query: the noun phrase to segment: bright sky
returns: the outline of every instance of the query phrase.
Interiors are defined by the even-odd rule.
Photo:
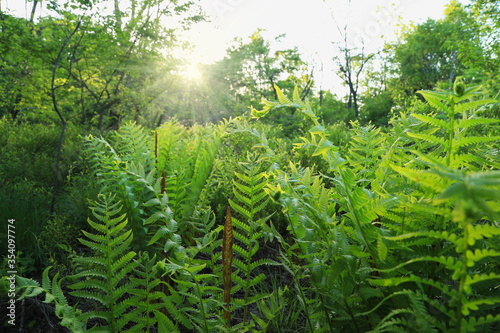
[[[342,41],[337,25],[343,29],[346,22],[352,34],[351,39],[354,45],[360,45],[363,38],[367,51],[374,51],[382,47],[385,41],[394,40],[399,23],[407,24],[411,21],[418,23],[424,22],[427,18],[440,19],[443,15],[445,6],[451,0],[352,0],[350,8],[347,0],[200,0],[206,11],[213,18],[211,23],[203,23],[196,26],[185,35],[195,46],[189,58],[194,62],[209,63],[222,58],[230,43],[236,36],[246,38],[259,28],[267,30],[262,35],[271,41],[280,34],[286,33],[286,37],[275,48],[290,48],[297,46],[304,59],[315,66],[315,77],[318,88],[321,84],[323,89],[339,89],[337,96],[345,95],[340,80],[335,73],[335,65],[332,60],[337,50],[333,43]]]
[[[399,23],[407,24],[411,21],[421,23],[428,18],[437,19],[442,17],[445,6],[451,0],[352,0],[350,8],[347,0],[199,0],[203,7],[212,19],[212,22],[198,24],[190,31],[184,33],[184,38],[193,44],[191,52],[182,54],[190,63],[211,63],[224,57],[227,48],[235,37],[247,38],[259,28],[265,29],[263,36],[272,42],[277,35],[286,33],[286,37],[278,44],[273,45],[275,49],[298,47],[304,59],[314,66],[317,85],[325,89],[333,88],[339,97],[344,95],[343,88],[335,73],[336,68],[332,59],[337,51],[333,42],[340,42],[341,38],[337,26],[343,27],[346,22],[351,35],[350,40],[355,45],[359,45],[362,38],[367,50],[374,51],[383,46],[384,41],[393,40]],[[32,4],[21,0],[0,0],[1,9],[9,8],[16,15],[26,17],[26,9],[30,12]],[[188,74],[195,76],[193,65]]]

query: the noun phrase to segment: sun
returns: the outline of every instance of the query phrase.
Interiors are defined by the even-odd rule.
[[[200,65],[197,63],[188,63],[180,74],[189,80],[194,81],[199,81],[201,78],[201,74],[198,67]]]

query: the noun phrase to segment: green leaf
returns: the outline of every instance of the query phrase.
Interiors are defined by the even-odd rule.
[[[313,156],[323,155],[330,151],[334,148],[334,145],[329,140],[325,139],[321,139],[320,143],[318,144],[316,149],[312,155]]]
[[[379,235],[377,243],[377,246],[378,254],[381,260],[385,260],[387,257],[388,251],[387,247],[384,243],[384,242],[383,238]]]

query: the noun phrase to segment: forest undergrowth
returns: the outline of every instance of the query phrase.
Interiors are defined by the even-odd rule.
[[[67,238],[78,237],[78,242],[46,245],[52,265],[44,269],[41,280],[16,275],[18,303],[31,304],[43,313],[32,326],[58,319],[60,326],[72,332],[455,332],[498,332],[500,328],[500,157],[500,119],[487,117],[489,109],[499,101],[485,98],[485,92],[478,86],[467,87],[458,79],[453,90],[419,91],[432,111],[423,113],[418,107],[394,115],[387,129],[353,122],[343,135],[330,132],[306,100],[302,101],[297,90],[288,98],[276,86],[278,101],[263,101],[263,110],[251,109],[253,119],[238,118],[226,120],[217,125],[185,127],[171,120],[153,132],[130,122],[105,138],[90,135],[82,139],[85,153],[83,164],[89,181],[98,189],[94,192],[88,189],[91,216],[82,230],[67,230]],[[291,110],[303,116],[303,132],[294,140],[278,135],[279,128],[264,125],[258,120],[279,109]],[[5,294],[10,283],[5,276],[1,285]],[[63,249],[65,259],[54,254]]]

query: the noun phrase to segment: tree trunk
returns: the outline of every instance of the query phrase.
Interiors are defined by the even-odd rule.
[[[60,158],[66,125],[66,122],[60,111],[58,107],[56,98],[55,93],[55,86],[54,86],[57,67],[63,51],[68,42],[80,27],[81,21],[78,22],[75,28],[67,38],[63,44],[54,63],[52,76],[51,87],[51,92],[54,109],[58,115],[60,119],[62,124],[62,128],[59,142],[58,149],[56,164],[55,178],[53,191],[52,196],[52,200],[50,210],[50,215],[53,216],[55,208],[55,197],[57,192],[58,184],[60,162]],[[40,221],[40,231],[42,226],[42,221]]]
[[[33,3],[33,5],[30,17],[30,23],[33,23],[36,10],[37,4],[38,4],[38,0],[34,0]]]
[[[357,119],[359,114],[358,111],[357,94],[357,92],[353,92],[353,103],[355,114],[355,118]]]

